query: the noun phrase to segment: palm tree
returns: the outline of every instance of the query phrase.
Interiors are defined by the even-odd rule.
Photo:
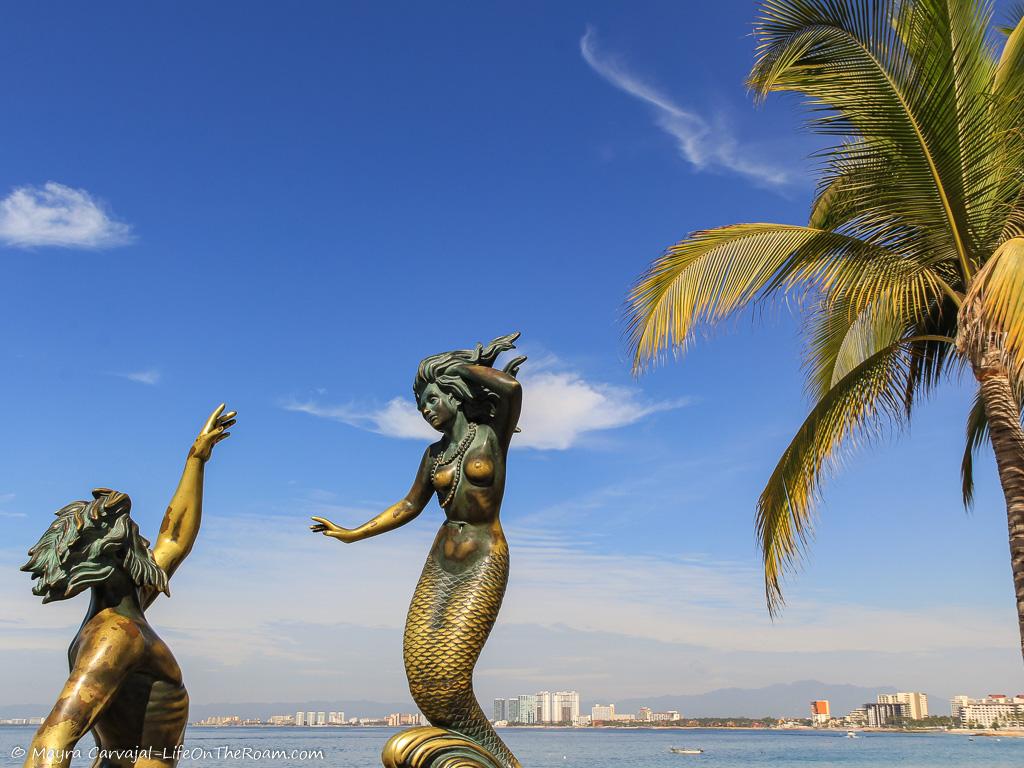
[[[773,617],[783,605],[782,581],[805,549],[822,481],[853,443],[881,436],[910,419],[915,403],[942,381],[970,369],[979,388],[968,417],[962,473],[964,505],[973,504],[973,453],[988,440],[993,447],[1006,502],[1012,568],[1024,655],[1024,432],[1021,427],[1024,363],[1024,20],[1000,32],[991,28],[991,4],[960,0],[762,0],[755,26],[756,61],[747,83],[761,99],[775,91],[795,91],[807,97],[810,126],[835,144],[823,153],[818,190],[806,225],[746,223],[695,232],[657,258],[631,289],[626,319],[635,372],[688,344],[696,332],[760,302],[799,298],[811,410],[769,478],[757,504],[756,528],[763,555],[767,603]]]

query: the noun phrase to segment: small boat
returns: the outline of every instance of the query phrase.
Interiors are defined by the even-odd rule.
[[[849,730],[846,734],[846,738],[857,738],[857,734]]]
[[[669,750],[671,753],[680,754],[703,754],[704,750],[699,748],[677,747],[670,747]]]

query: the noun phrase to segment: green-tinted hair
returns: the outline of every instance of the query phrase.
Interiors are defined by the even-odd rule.
[[[478,343],[474,349],[455,350],[426,357],[420,362],[413,387],[417,402],[427,386],[433,383],[443,392],[458,400],[467,418],[471,421],[485,423],[494,418],[499,400],[498,394],[458,374],[457,365],[481,365],[492,367],[498,355],[503,351],[510,348],[518,334],[511,334],[494,340],[485,347]]]
[[[31,573],[38,582],[33,588],[33,594],[43,597],[43,603],[71,597],[88,588],[102,583],[120,569],[140,588],[149,588],[169,594],[167,575],[154,559],[147,540],[140,533],[137,525],[130,516],[131,501],[128,495],[107,489],[95,489],[92,501],[74,501],[56,512],[56,520],[29,551],[29,561],[20,569]]]

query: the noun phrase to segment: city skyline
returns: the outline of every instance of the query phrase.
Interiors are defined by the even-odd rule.
[[[11,290],[0,311],[7,333],[0,343],[13,374],[0,382],[9,445],[0,497],[0,706],[52,704],[66,676],[66,650],[85,609],[85,598],[42,607],[19,566],[58,508],[102,485],[126,491],[143,534],[153,539],[193,435],[212,406],[226,399],[243,419],[208,467],[203,526],[193,554],[146,616],[174,650],[194,704],[352,699],[408,700],[400,640],[409,599],[442,514],[434,505],[402,531],[347,547],[311,536],[306,527],[311,514],[357,525],[403,495],[429,436],[413,409],[409,384],[423,355],[522,330],[523,432],[514,439],[502,517],[513,562],[506,601],[477,669],[476,690],[483,706],[507,691],[581,688],[601,702],[812,680],[953,695],[962,690],[1024,690],[1008,570],[1004,506],[988,449],[977,459],[975,512],[962,512],[958,476],[967,390],[945,385],[924,405],[912,433],[848,462],[843,475],[828,483],[812,556],[787,587],[788,606],[775,622],[768,617],[752,527],[756,497],[807,409],[796,358],[793,317],[783,312],[764,328],[697,344],[684,360],[634,381],[624,351],[621,306],[630,283],[652,258],[692,229],[739,220],[805,221],[813,188],[804,181],[815,140],[795,130],[800,116],[785,99],[754,106],[742,83],[753,57],[747,4],[528,4],[516,8],[410,9],[395,19],[379,8],[315,2],[284,10],[228,3],[205,9],[64,8],[57,20],[31,3],[13,7],[0,39],[10,60],[38,62],[9,84],[17,104],[0,141],[0,258]],[[915,579],[876,579],[897,565]],[[451,313],[438,311],[441,297],[459,296]],[[52,226],[62,211],[83,226]],[[177,62],[186,36],[195,55]]]

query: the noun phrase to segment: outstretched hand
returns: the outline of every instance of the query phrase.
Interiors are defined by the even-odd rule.
[[[225,406],[222,402],[211,414],[194,442],[190,455],[194,456],[205,462],[209,460],[212,454],[213,446],[230,436],[229,428],[236,423],[236,414],[235,410],[224,414]]]
[[[313,516],[311,519],[317,522],[315,525],[310,526],[310,530],[315,533],[321,533],[328,537],[335,538],[347,543],[353,541],[351,537],[352,531],[336,525],[326,518],[318,517]]]

